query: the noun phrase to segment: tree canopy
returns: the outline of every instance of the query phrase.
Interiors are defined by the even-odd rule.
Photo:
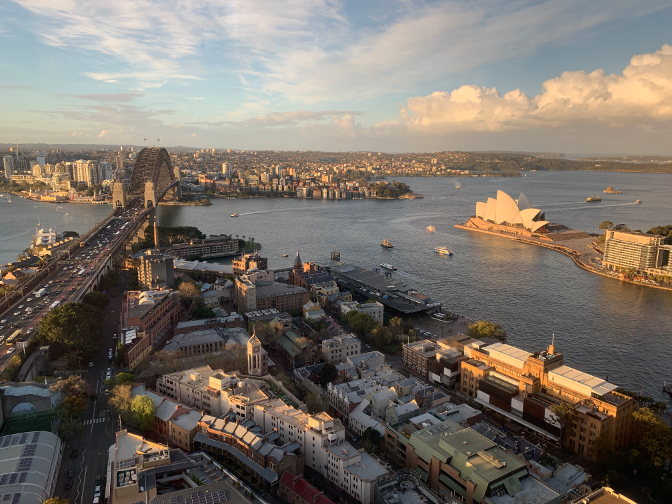
[[[493,323],[481,320],[474,324],[469,325],[467,332],[467,335],[473,338],[478,339],[486,337],[501,339],[505,336],[501,326]]]
[[[376,430],[370,427],[363,432],[362,437],[362,446],[367,453],[373,454],[377,455],[380,451],[380,446],[382,439],[381,434]]]
[[[365,336],[378,326],[378,324],[374,318],[370,315],[358,312],[353,310],[349,312],[343,317],[343,321],[359,336]]]
[[[131,409],[136,426],[143,432],[146,432],[152,429],[154,424],[154,419],[157,409],[157,407],[153,400],[149,397],[144,395],[139,395],[134,398],[131,403]]]
[[[101,292],[97,291],[93,291],[86,294],[83,299],[84,303],[91,305],[97,308],[102,311],[108,306],[110,302],[110,298],[106,295]]]
[[[93,353],[98,347],[98,339],[102,334],[101,328],[102,324],[102,314],[100,310],[91,304],[84,303],[68,302],[50,311],[39,323],[38,337],[42,341],[52,345],[52,353],[56,356],[60,356],[70,351],[79,352],[81,357],[85,357]]]
[[[324,388],[329,383],[333,382],[334,380],[338,378],[338,372],[334,364],[330,363],[325,363],[320,371],[320,375],[319,379],[320,383]]]

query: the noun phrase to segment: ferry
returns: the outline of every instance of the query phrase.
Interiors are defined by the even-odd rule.
[[[381,244],[382,247],[390,249],[391,248],[393,248],[393,245],[386,239],[384,239]]]
[[[241,215],[237,213],[235,213],[231,214],[232,219],[233,218],[238,217]]]
[[[608,186],[607,189],[603,190],[603,193],[614,194],[622,194],[622,191],[614,189],[613,186]]]
[[[393,271],[397,271],[397,268],[390,264],[386,263],[381,263],[380,266],[386,269]]]
[[[585,201],[589,203],[594,202],[600,202],[602,201],[601,197],[597,196],[591,196],[593,197],[588,197]]]
[[[427,231],[431,233],[435,232],[435,227],[433,226],[428,226],[426,229]]]
[[[435,252],[439,253],[441,255],[445,255],[452,256],[453,254],[453,252],[445,247],[443,246],[438,246],[436,247],[435,248]]]
[[[288,254],[282,254],[283,259],[284,258],[288,257]]]

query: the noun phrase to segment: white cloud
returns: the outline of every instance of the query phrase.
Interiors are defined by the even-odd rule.
[[[620,127],[638,125],[654,125],[672,121],[672,45],[665,45],[654,53],[633,56],[630,62],[621,75],[605,75],[601,69],[588,73],[582,71],[566,72],[543,83],[543,92],[532,99],[518,89],[502,95],[494,88],[465,85],[450,92],[436,92],[428,96],[409,98],[398,123],[418,132],[440,133],[450,131],[500,131],[514,129],[561,127],[576,125],[599,124],[609,127]],[[380,123],[380,128],[391,123]]]
[[[278,113],[274,112],[267,114],[254,117],[241,122],[240,124],[274,126],[285,126],[289,124],[294,124],[305,121],[319,121],[327,119],[339,120],[344,117],[351,117],[359,115],[364,115],[364,112],[352,111],[340,111],[336,110],[318,111],[313,111],[300,110],[296,111],[290,111]]]

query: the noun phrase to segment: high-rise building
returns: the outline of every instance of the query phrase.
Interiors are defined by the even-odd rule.
[[[174,261],[172,256],[162,253],[157,249],[149,249],[141,258],[140,265],[138,269],[138,277],[140,285],[143,290],[156,290],[172,288],[175,281],[174,276]]]
[[[18,156],[17,154],[16,161],[15,170],[15,174],[23,175],[30,174],[30,167],[27,159],[23,156]]]
[[[110,180],[112,179],[112,175],[113,167],[111,163],[107,162],[101,162],[100,165],[100,183],[105,180]]]
[[[225,178],[231,178],[232,172],[230,163],[226,162],[225,161],[222,165],[222,172]]]
[[[3,159],[4,170],[5,178],[10,179],[12,175],[14,175],[16,171],[15,164],[15,158],[9,155],[5,155]]]
[[[605,230],[605,236],[604,253],[602,265],[610,269],[631,268],[657,274],[672,274],[672,264],[669,259],[672,251],[672,245],[666,245],[666,236],[645,234],[638,232],[627,232],[611,230]]]
[[[38,165],[44,166],[46,163],[46,158],[47,154],[43,152],[38,152],[36,155]]]

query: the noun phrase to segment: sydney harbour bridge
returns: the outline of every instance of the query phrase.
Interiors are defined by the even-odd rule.
[[[123,208],[140,199],[145,208],[155,207],[159,201],[176,201],[182,197],[181,190],[179,169],[172,167],[170,156],[165,148],[148,147],[142,149],[138,155],[128,188],[125,190],[122,181],[115,181],[113,188],[113,202],[114,208]]]

